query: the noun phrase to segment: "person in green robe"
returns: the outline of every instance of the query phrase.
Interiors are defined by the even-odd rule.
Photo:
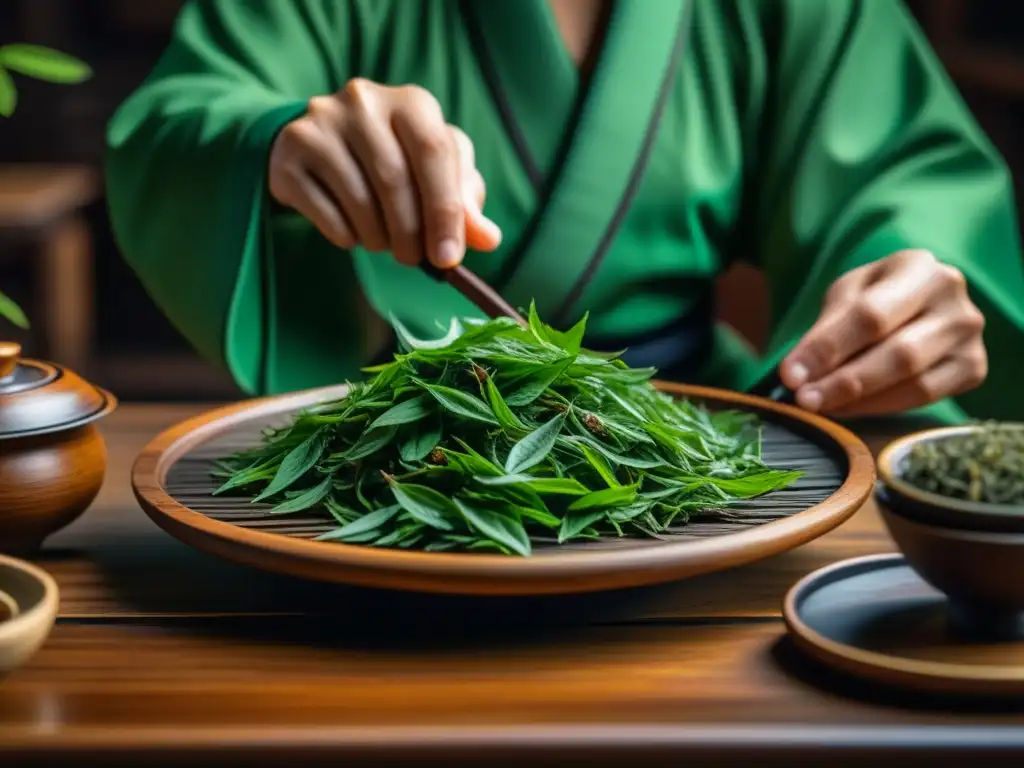
[[[1017,362],[1024,337],[1024,278],[1011,179],[1001,158],[976,124],[906,9],[896,0],[203,0],[186,4],[155,70],[117,112],[109,128],[108,188],[111,219],[121,250],[157,304],[201,353],[225,364],[246,392],[275,393],[351,380],[368,361],[357,288],[382,317],[394,316],[417,335],[434,336],[449,317],[481,314],[450,286],[413,267],[424,259],[443,268],[464,262],[518,307],[535,303],[543,320],[564,327],[589,312],[587,346],[600,350],[628,348],[627,363],[658,366],[664,378],[744,390],[777,366],[802,407],[839,416],[893,413],[925,407],[940,419],[1023,417]],[[761,356],[714,320],[714,278],[741,258],[763,270],[770,286],[771,340]]]

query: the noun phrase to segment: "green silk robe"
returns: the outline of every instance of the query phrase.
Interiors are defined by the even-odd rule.
[[[267,196],[266,166],[274,135],[316,95],[333,92],[355,75],[388,84],[417,83],[428,89],[475,143],[478,166],[488,185],[487,213],[505,232],[498,253],[469,253],[466,263],[520,307],[535,299],[543,319],[565,325],[589,310],[594,338],[640,339],[707,305],[714,278],[734,260],[745,259],[766,271],[772,307],[770,347],[761,359],[723,328],[713,329],[713,351],[686,380],[743,389],[780,360],[815,321],[827,285],[850,269],[908,247],[925,248],[963,270],[986,318],[991,374],[983,388],[932,409],[946,417],[1024,418],[1017,385],[1024,318],[1024,281],[1011,179],[902,4],[888,0],[619,0],[592,79],[583,88],[545,0],[199,0],[184,7],[167,50],[149,77],[117,112],[109,128],[108,189],[112,221],[122,251],[155,301],[198,350],[228,367],[244,390],[271,394],[352,379],[366,360],[353,286],[361,285],[374,309],[429,337],[451,316],[480,314],[451,288],[380,254],[338,252],[296,214],[279,209]]]

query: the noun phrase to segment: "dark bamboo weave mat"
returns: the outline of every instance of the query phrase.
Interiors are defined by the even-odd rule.
[[[790,487],[731,507],[728,519],[718,515],[675,526],[662,535],[661,542],[726,535],[786,517],[805,510],[827,498],[841,486],[846,476],[846,460],[837,448],[830,450],[827,442],[822,445],[777,423],[765,422],[761,452],[766,462],[773,467],[803,470],[806,474]],[[212,462],[235,451],[252,447],[258,443],[263,424],[247,424],[215,440],[204,444],[174,463],[165,481],[167,492],[180,503],[192,510],[216,520],[255,530],[302,538],[312,538],[337,527],[335,522],[313,514],[270,515],[270,505],[250,503],[245,497],[211,496],[222,481],[211,476]],[[572,542],[556,550],[659,546],[660,540],[610,537],[597,541]],[[538,540],[537,555],[556,547],[545,548]]]

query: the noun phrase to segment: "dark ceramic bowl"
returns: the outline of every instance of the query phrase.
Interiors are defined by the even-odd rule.
[[[903,461],[912,447],[922,441],[939,440],[981,428],[969,426],[930,430],[913,434],[890,444],[878,457],[878,482],[875,496],[884,522],[891,536],[909,563],[922,578],[950,598],[952,619],[959,630],[993,639],[1024,636],[1024,506],[998,505],[964,501],[916,489],[900,477]]]

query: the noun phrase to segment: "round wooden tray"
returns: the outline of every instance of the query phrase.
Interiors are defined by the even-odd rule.
[[[804,469],[807,474],[791,487],[745,503],[741,522],[691,522],[659,540],[625,538],[537,548],[531,557],[462,553],[426,553],[311,540],[333,526],[316,517],[274,516],[245,499],[210,496],[219,481],[209,476],[212,460],[256,444],[264,427],[285,424],[293,412],[345,395],[345,385],[243,402],[218,409],[179,424],[156,437],[137,458],[131,475],[135,494],[146,513],[168,533],[200,550],[254,567],[322,581],[439,593],[489,595],[530,595],[589,592],[667,582],[741,565],[790,550],[831,530],[849,518],[868,499],[875,481],[875,463],[863,442],[843,427],[801,409],[733,392],[656,382],[662,391],[703,403],[711,409],[740,409],[758,413],[765,422],[762,449],[766,464]]]

